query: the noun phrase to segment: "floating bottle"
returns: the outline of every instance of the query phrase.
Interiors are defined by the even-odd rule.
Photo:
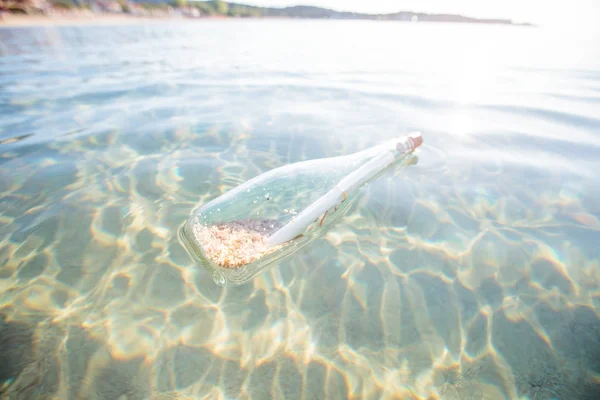
[[[239,285],[247,282],[264,269],[288,257],[322,234],[343,215],[357,197],[360,188],[392,165],[410,160],[409,155],[423,143],[421,133],[414,133],[401,138],[394,139],[360,152],[344,156],[305,161],[277,168],[257,176],[208,203],[195,212],[180,230],[180,236],[189,253],[212,272],[213,280],[220,285]]]

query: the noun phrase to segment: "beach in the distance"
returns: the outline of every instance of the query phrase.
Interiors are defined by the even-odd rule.
[[[0,21],[0,27],[5,26],[57,26],[105,24],[129,24],[159,22],[173,20],[192,20],[184,17],[172,16],[137,16],[125,14],[109,14],[87,13],[78,13],[60,14],[48,16],[42,15],[29,15],[4,13]],[[220,17],[206,17],[212,19],[216,19]]]

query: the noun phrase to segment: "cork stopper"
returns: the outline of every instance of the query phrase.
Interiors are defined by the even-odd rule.
[[[413,133],[408,136],[409,140],[411,141],[413,146],[413,150],[417,148],[422,145],[423,141],[422,134],[418,132],[417,133]]]
[[[413,151],[418,147],[421,146],[423,142],[422,135],[420,132],[415,132],[401,139],[396,145],[396,151],[401,154],[409,153]]]

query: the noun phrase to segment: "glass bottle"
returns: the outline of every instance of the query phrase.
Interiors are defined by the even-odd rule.
[[[421,133],[413,133],[350,155],[299,162],[268,171],[246,182],[203,206],[193,214],[180,231],[180,237],[189,253],[212,272],[213,280],[220,285],[239,285],[247,282],[264,269],[284,260],[321,235],[342,216],[353,203],[362,186],[375,178],[393,164],[409,160],[409,155],[423,143]]]

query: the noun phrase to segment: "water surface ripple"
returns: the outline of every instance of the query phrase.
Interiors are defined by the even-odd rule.
[[[79,27],[0,28],[0,396],[31,399],[266,399],[408,398],[421,399],[596,399],[600,397],[600,113],[600,44],[598,38],[572,36],[542,28],[369,22],[232,20]],[[264,171],[293,162],[353,152],[413,130],[422,131],[425,139],[417,165],[389,171],[362,191],[361,198],[333,230],[295,256],[240,287],[221,287],[185,253],[176,232],[195,208]]]

